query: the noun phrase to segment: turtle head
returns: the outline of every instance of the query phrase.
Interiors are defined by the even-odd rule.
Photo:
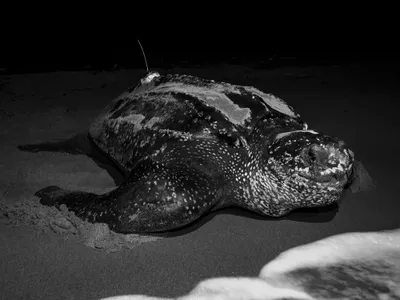
[[[281,169],[286,169],[286,174],[298,176],[322,185],[343,187],[347,182],[352,166],[354,159],[354,155],[352,151],[346,147],[344,142],[335,138],[317,133],[310,130],[302,130],[286,133],[281,133],[276,136],[273,145],[270,150],[275,158],[279,158],[281,162],[288,163],[283,165]]]
[[[268,150],[266,169],[272,174],[271,178],[275,179],[278,192],[282,197],[283,201],[287,201],[287,207],[291,210],[302,207],[312,207],[325,206],[337,201],[340,197],[351,176],[354,159],[354,154],[343,142],[335,138],[328,136],[309,130],[297,130],[277,134],[270,146]],[[281,204],[286,207],[285,203]]]

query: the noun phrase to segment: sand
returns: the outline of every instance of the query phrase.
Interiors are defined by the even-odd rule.
[[[287,249],[336,234],[357,231],[375,231],[400,227],[398,195],[399,144],[397,139],[399,128],[395,106],[400,93],[394,71],[376,67],[372,69],[358,65],[301,68],[289,67],[272,70],[254,69],[244,66],[220,65],[213,67],[191,69],[177,68],[163,71],[191,74],[253,86],[282,98],[293,105],[312,129],[338,136],[347,142],[376,182],[376,189],[364,192],[345,194],[339,207],[295,212],[282,219],[265,218],[239,209],[228,209],[208,215],[192,226],[158,238],[132,236],[128,238],[114,235],[100,225],[96,226],[81,223],[68,213],[41,207],[33,195],[38,189],[50,185],[102,193],[113,189],[115,185],[108,173],[87,157],[56,153],[28,153],[19,151],[16,145],[65,138],[86,130],[97,113],[114,97],[130,86],[136,84],[140,70],[122,70],[111,72],[60,72],[41,74],[4,75],[0,77],[0,210],[9,212],[0,221],[0,262],[0,299],[93,299],[129,294],[147,294],[153,296],[174,297],[188,293],[201,279],[219,276],[257,276],[262,266]]]

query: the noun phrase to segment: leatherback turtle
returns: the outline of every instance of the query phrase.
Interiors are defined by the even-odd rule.
[[[346,186],[351,183],[355,167],[354,154],[342,140],[307,129],[307,125],[289,105],[279,98],[253,87],[236,85],[185,75],[172,74],[161,75],[157,72],[151,71],[141,78],[140,82],[114,99],[91,125],[87,136],[92,148],[82,149],[68,141],[50,142],[18,146],[23,151],[63,151],[76,154],[86,154],[93,157],[93,149],[99,150],[110,159],[124,175],[124,180],[115,190],[101,195],[80,191],[71,191],[52,186],[39,190],[35,195],[39,197],[42,204],[51,206],[64,204],[79,217],[93,223],[97,222],[106,223],[116,232],[132,233],[165,231],[187,225],[210,211],[229,206],[239,206],[266,216],[281,217],[298,208],[326,206],[338,200]]]

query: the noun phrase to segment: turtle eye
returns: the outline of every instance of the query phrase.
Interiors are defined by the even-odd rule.
[[[316,164],[322,166],[326,164],[327,162],[328,157],[328,153],[320,147],[317,145],[312,145],[305,153],[305,158],[306,163],[311,164]]]
[[[317,155],[315,151],[311,148],[310,147],[308,154],[308,155],[310,162],[314,163],[317,159]]]

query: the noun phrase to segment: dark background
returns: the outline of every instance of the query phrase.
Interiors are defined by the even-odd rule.
[[[171,41],[167,43],[160,42],[156,43],[150,40],[141,40],[147,59],[150,68],[170,68],[174,66],[180,66],[201,67],[212,64],[223,63],[246,65],[256,68],[275,68],[289,65],[306,66],[312,65],[355,64],[378,66],[395,69],[399,66],[398,51],[377,51],[373,52],[353,51],[283,51],[274,49],[266,45],[258,45],[238,48],[233,44],[217,44],[205,45],[200,41],[193,41],[182,44]],[[65,46],[61,45],[44,47],[26,46],[15,46],[11,48],[3,49],[3,53],[0,57],[0,73],[16,73],[47,72],[67,70],[110,70],[114,68],[145,68],[145,62],[139,44],[133,40],[130,47],[120,47],[108,48],[98,44],[94,45],[87,45]]]

